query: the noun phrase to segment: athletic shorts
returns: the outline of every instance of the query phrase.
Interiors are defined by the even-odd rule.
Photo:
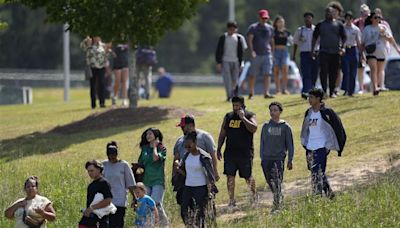
[[[236,176],[236,172],[239,171],[239,176],[246,179],[252,176],[252,171],[253,159],[251,158],[244,158],[246,159],[240,158],[231,159],[233,158],[227,158],[227,156],[224,156],[224,174],[230,176]]]
[[[267,54],[269,55],[257,55],[256,57],[251,59],[251,63],[249,71],[249,75],[255,77],[263,77],[266,75],[271,76],[272,74],[272,63],[273,63],[271,54]]]

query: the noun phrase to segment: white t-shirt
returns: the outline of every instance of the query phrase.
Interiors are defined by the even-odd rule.
[[[321,127],[323,119],[322,118],[320,111],[317,112],[311,111],[311,114],[309,118],[309,138],[306,146],[308,150],[314,150],[325,147],[326,138],[325,134],[322,130]]]
[[[311,52],[312,41],[313,37],[313,33],[315,29],[315,25],[312,25],[310,28],[305,26],[302,26],[298,28],[293,37],[293,42],[299,46],[300,52]],[[314,50],[319,50],[319,44],[317,41]]]
[[[37,194],[36,195],[33,199],[27,201],[27,204],[25,208],[26,211],[26,215],[28,215],[35,219],[40,220],[44,219],[38,214],[34,211],[34,208],[36,208],[40,207],[44,209],[51,201],[45,197],[44,197]],[[21,208],[21,207],[16,210],[14,214],[15,220],[15,228],[30,228],[22,221],[23,217],[24,208]],[[45,222],[39,227],[42,228],[46,228],[46,222]],[[24,200],[24,198],[21,198],[14,202],[14,204],[20,201]]]
[[[200,154],[194,156],[190,152],[185,162],[186,176],[185,185],[188,186],[193,187],[202,186],[206,185],[206,177],[204,172],[203,167],[200,161]]]
[[[351,47],[357,46],[357,39],[360,43],[361,41],[361,32],[359,28],[356,25],[352,24],[349,27],[347,24],[343,27],[345,28],[346,38],[345,46],[353,46]]]
[[[223,58],[222,60],[226,62],[238,62],[237,49],[238,41],[238,37],[240,37],[240,39],[242,47],[243,50],[247,49],[247,46],[245,38],[240,34],[236,33],[235,33],[230,36],[226,34],[225,36],[224,53]]]

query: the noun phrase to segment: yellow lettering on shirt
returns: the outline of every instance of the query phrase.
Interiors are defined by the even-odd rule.
[[[230,128],[240,128],[240,126],[241,120],[230,120],[229,125]]]

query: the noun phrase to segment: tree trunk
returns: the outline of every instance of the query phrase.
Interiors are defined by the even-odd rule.
[[[130,108],[134,109],[137,108],[138,104],[139,94],[138,87],[139,89],[139,80],[138,76],[136,72],[136,50],[132,47],[130,52],[129,71],[129,88],[128,93]]]

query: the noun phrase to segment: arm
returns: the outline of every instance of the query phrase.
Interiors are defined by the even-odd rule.
[[[247,37],[248,39],[248,46],[251,53],[251,55],[254,59],[256,56],[256,54],[253,47],[253,43],[254,35],[250,33],[250,35],[249,33]]]
[[[158,210],[156,206],[154,206],[153,209],[154,215],[155,223],[158,223],[159,219],[159,215]]]
[[[21,207],[25,207],[27,203],[25,199],[21,200],[16,202],[6,209],[4,214],[6,218],[11,219],[15,218],[14,217],[14,214],[17,209]]]
[[[292,163],[294,155],[294,147],[292,131],[290,126],[288,125],[287,124],[287,129],[285,133],[286,133],[285,137],[285,141],[286,147],[288,151],[288,161],[287,166],[288,170],[291,170],[293,167]]]
[[[340,35],[342,42],[341,41],[342,45],[341,48],[343,49],[344,47],[345,41],[346,43],[347,37],[345,32],[344,25],[342,24],[340,24],[340,31],[339,29]]]
[[[84,213],[83,211],[85,217],[90,217],[90,215],[94,210],[106,207],[111,204],[112,200],[112,198],[110,197],[108,198],[106,198],[97,203],[92,205],[85,209]]]
[[[223,123],[222,123],[219,135],[218,140],[217,152],[218,160],[221,160],[222,158],[221,149],[225,141],[226,135],[225,128],[224,130],[225,124],[226,119],[224,117]]]
[[[311,48],[311,53],[314,54],[315,45],[318,38],[320,34],[320,24],[317,24],[313,33],[312,43]]]
[[[217,182],[220,179],[217,167],[217,158],[216,151],[212,152],[214,153],[210,153],[210,154],[212,158],[213,168],[215,174],[215,178]]]
[[[255,115],[251,116],[251,118],[249,119],[247,119],[243,110],[240,110],[238,113],[238,114],[240,118],[243,122],[245,125],[246,129],[252,133],[255,133],[257,129],[257,124],[256,120]]]
[[[44,209],[42,208],[38,208],[34,209],[36,213],[38,213],[42,217],[47,220],[50,221],[54,221],[56,217],[56,214],[51,202],[49,203],[48,203]]]
[[[264,128],[265,124],[264,124],[261,131],[260,140],[260,159],[262,160],[263,158],[265,145],[264,138],[265,131]]]
[[[274,52],[275,48],[275,40],[273,37],[270,42],[272,54]]]
[[[295,43],[294,43],[293,47],[293,51],[292,60],[295,61],[296,54],[298,45]]]

